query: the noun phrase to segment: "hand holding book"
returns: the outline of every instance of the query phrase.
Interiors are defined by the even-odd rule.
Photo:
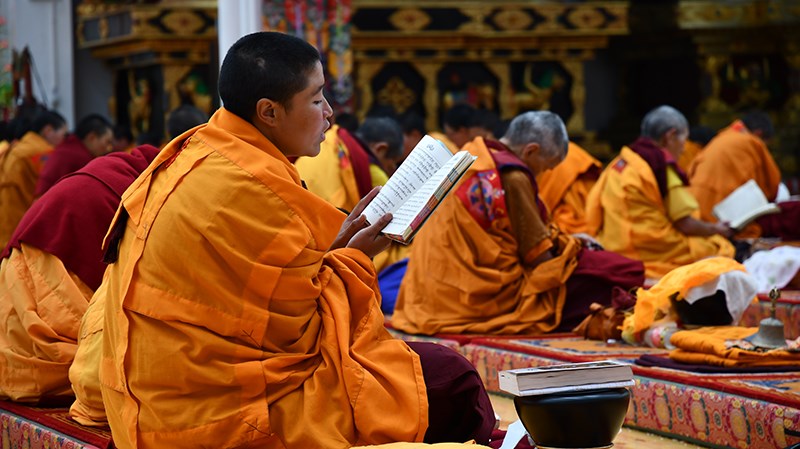
[[[369,223],[376,223],[384,214],[391,213],[394,219],[381,231],[389,238],[405,244],[409,243],[425,221],[467,170],[476,158],[466,151],[460,151],[454,155],[438,140],[426,135],[417,145],[373,200],[367,205],[364,214]]]

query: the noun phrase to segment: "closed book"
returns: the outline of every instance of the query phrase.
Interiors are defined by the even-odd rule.
[[[547,394],[556,392],[583,389],[612,388],[633,385],[633,374],[630,365],[614,361],[593,362],[562,364],[502,371],[499,374],[500,389],[509,393],[520,396],[535,394]]]

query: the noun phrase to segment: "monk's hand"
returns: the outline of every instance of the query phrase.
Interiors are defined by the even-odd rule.
[[[392,218],[392,214],[386,214],[375,223],[357,232],[347,244],[347,248],[352,248],[359,249],[372,259],[390,246],[391,240],[384,236],[380,231],[388,225]]]
[[[360,231],[366,228],[368,224],[366,217],[362,214],[367,205],[371,202],[380,190],[380,185],[370,191],[365,197],[360,200],[345,220],[336,238],[328,250],[332,250],[345,247],[352,238]]]
[[[723,223],[719,222],[713,224],[715,233],[719,234],[729,239],[733,238],[736,232],[735,230],[728,225],[728,223]]]
[[[598,250],[603,250],[603,246],[594,238],[588,234],[584,233],[574,233],[573,236],[581,240],[583,247],[593,251]]]

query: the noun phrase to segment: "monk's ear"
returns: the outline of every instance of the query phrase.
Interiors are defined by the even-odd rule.
[[[254,119],[259,122],[272,127],[277,126],[278,117],[279,115],[281,106],[276,102],[267,98],[260,98],[256,104]]]
[[[372,144],[371,147],[372,152],[377,156],[381,158],[383,158],[388,150],[388,144],[385,142],[378,142]]]
[[[527,160],[531,157],[539,154],[541,148],[539,143],[532,142],[524,146],[521,155],[521,159]]]

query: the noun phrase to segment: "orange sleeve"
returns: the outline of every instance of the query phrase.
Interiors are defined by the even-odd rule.
[[[523,262],[529,263],[553,246],[550,236],[549,228],[540,215],[532,186],[526,174],[520,170],[508,170],[501,173],[501,179],[506,195],[507,207],[513,233],[518,245],[518,253]]]

